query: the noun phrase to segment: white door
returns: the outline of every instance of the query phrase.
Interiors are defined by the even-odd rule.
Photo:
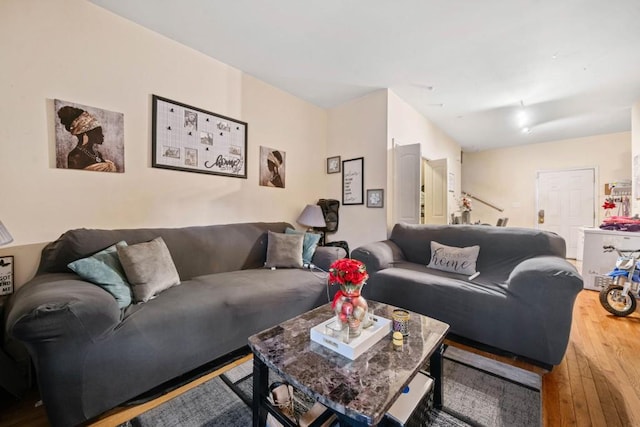
[[[595,169],[577,169],[573,170],[538,172],[537,177],[537,206],[538,228],[557,233],[565,239],[567,250],[567,258],[576,258],[578,236],[580,227],[593,227],[595,219],[594,197],[595,181]]]
[[[394,147],[394,205],[393,209],[394,215],[394,223],[400,223],[419,224],[420,220],[420,196],[421,176],[420,172],[422,156],[421,158],[420,144],[413,144],[409,145],[399,145]]]
[[[447,184],[447,159],[439,159],[437,160],[425,160],[424,165],[424,209],[425,213],[424,218],[424,223],[429,224],[448,224],[447,211],[447,201],[448,197]]]

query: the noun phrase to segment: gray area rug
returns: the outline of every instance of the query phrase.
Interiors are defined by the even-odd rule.
[[[445,353],[444,368],[444,396],[445,408],[441,411],[433,411],[431,425],[438,427],[487,426],[541,426],[541,412],[540,377],[532,373],[464,351],[449,347]],[[189,427],[214,426],[227,427],[245,427],[251,425],[252,365],[249,361],[195,388],[172,400],[137,417],[124,425],[134,427],[182,426]],[[279,379],[273,375],[270,379],[270,383]]]
[[[443,412],[475,426],[508,427],[506,426],[536,427],[541,425],[541,380],[539,375],[470,353],[449,346],[443,365],[444,407]],[[483,370],[477,369],[480,365]]]

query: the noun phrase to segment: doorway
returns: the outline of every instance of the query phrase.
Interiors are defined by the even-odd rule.
[[[566,245],[567,258],[577,258],[578,231],[579,227],[593,227],[595,220],[595,168],[590,168],[553,171],[542,171],[537,173],[537,218],[538,228],[556,233],[565,239]]]
[[[429,160],[423,157],[422,162],[422,174],[423,180],[421,198],[421,223],[426,224],[448,224],[447,202],[448,200],[447,181],[447,159]]]
[[[420,144],[410,144],[408,145],[394,145],[393,185],[394,191],[393,223],[426,224],[447,224],[448,220],[447,159],[429,160],[422,157]]]

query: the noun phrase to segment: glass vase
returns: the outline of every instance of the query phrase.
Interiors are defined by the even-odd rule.
[[[360,294],[360,287],[356,287],[342,286],[334,299],[334,311],[338,322],[342,324],[343,328],[348,326],[349,338],[354,338],[360,335],[362,330],[363,324],[368,311],[368,305],[366,301]]]

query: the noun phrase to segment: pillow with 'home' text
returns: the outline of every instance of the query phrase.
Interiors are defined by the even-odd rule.
[[[444,245],[437,242],[431,241],[431,257],[427,267],[439,270],[461,274],[470,275],[476,273],[476,263],[480,248],[478,245],[463,248]]]

